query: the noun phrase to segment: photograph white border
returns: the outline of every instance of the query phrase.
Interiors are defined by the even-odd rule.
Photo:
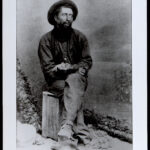
[[[145,0],[132,0],[132,99],[133,103],[132,107],[133,113],[133,150],[147,150],[147,1]]]
[[[132,84],[133,116],[133,150],[147,150],[147,14],[146,16],[147,10],[147,5],[146,0],[132,0]],[[3,0],[3,50],[2,48],[3,54],[3,102],[2,100],[3,106],[3,150],[12,150],[16,149],[16,0]]]
[[[15,150],[16,148],[16,0],[3,0],[3,7],[2,5],[3,11],[3,21],[2,19],[3,24],[2,28],[3,42],[2,52],[3,62],[3,150]]]

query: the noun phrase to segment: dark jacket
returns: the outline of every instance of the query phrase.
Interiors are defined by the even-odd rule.
[[[64,61],[64,60],[61,49],[58,43],[59,41],[59,33],[53,29],[53,30],[47,33],[43,36],[42,37],[39,44],[38,53],[40,60],[42,70],[44,74],[45,80],[49,83],[55,80],[62,78],[63,74],[60,78],[60,73],[59,75],[55,72],[51,70],[55,67],[55,65],[59,64]],[[87,71],[91,68],[92,64],[92,59],[90,55],[89,47],[88,42],[86,38],[80,31],[73,29],[71,29],[71,31],[69,34],[68,42],[69,41],[68,56],[70,60],[70,62],[74,67],[76,70],[80,67],[82,67],[86,69]]]

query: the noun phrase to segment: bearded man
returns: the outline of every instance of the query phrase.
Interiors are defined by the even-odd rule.
[[[87,86],[87,82],[88,72],[92,65],[92,60],[87,39],[84,34],[77,30],[72,28],[72,24],[75,20],[78,13],[78,9],[76,5],[73,1],[67,0],[60,0],[51,6],[48,12],[48,22],[54,26],[53,30],[45,34],[41,39],[39,44],[38,53],[40,60],[42,70],[46,81],[49,87],[49,91],[55,94],[63,99],[63,119],[60,130],[58,133],[58,140],[61,141],[68,140],[72,141],[76,141],[75,136],[82,142],[86,145],[90,140],[90,136],[89,131],[85,124],[84,125],[83,108],[84,103],[83,100],[84,94],[86,90]]]

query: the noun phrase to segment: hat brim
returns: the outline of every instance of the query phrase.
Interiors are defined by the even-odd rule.
[[[73,20],[75,20],[77,16],[78,12],[78,9],[76,5],[73,1],[69,0],[61,0],[57,2],[52,5],[49,9],[47,16],[48,21],[51,25],[55,25],[55,22],[54,17],[57,9],[63,6],[71,8],[73,11]]]

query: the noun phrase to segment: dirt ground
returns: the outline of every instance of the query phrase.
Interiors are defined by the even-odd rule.
[[[105,132],[101,130],[96,130],[91,127],[90,130],[92,137],[92,141],[87,145],[86,146],[82,145],[78,145],[78,149],[81,150],[132,150],[132,144],[122,141],[116,138],[114,138],[110,136]],[[58,142],[55,141],[49,138],[47,138],[47,139],[40,136],[38,136],[39,139],[37,140],[38,142],[32,145],[24,147],[17,147],[17,150],[52,150],[52,147],[59,145]]]

